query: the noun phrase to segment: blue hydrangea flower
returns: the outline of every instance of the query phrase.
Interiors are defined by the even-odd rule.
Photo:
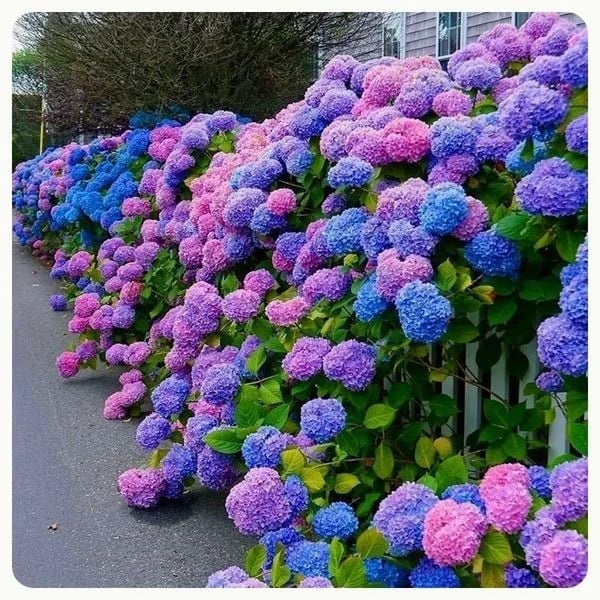
[[[184,379],[175,375],[171,375],[160,383],[152,392],[151,399],[155,412],[164,417],[168,418],[172,415],[180,412],[190,391],[190,384]]]
[[[241,379],[239,371],[233,364],[219,364],[209,368],[206,372],[204,379],[201,385],[201,390],[202,398],[210,404],[217,405],[221,405],[233,401],[241,385]]]
[[[187,447],[194,452],[198,453],[205,445],[202,438],[210,431],[219,425],[218,421],[214,416],[205,414],[192,417],[187,421],[184,442]]]
[[[359,187],[366,184],[372,176],[374,171],[373,166],[361,159],[356,157],[344,157],[333,167],[330,170],[328,174],[328,182],[331,187],[336,188],[345,185],[353,187]]]
[[[465,258],[471,267],[487,276],[494,276],[515,277],[521,264],[521,254],[515,243],[503,237],[498,233],[492,230],[487,230],[476,235],[465,247]]]
[[[280,460],[280,454],[286,446],[287,440],[286,436],[280,432],[277,428],[270,426],[260,426],[256,432],[247,436],[242,446],[242,455],[248,468],[259,467],[267,467],[276,468]]]
[[[427,193],[425,200],[419,208],[420,226],[431,235],[443,235],[451,233],[468,214],[468,206],[465,193],[462,187],[452,183],[440,183],[431,188]]]
[[[515,196],[522,208],[532,214],[556,217],[574,215],[587,204],[588,185],[587,172],[583,171],[575,171],[565,159],[556,157],[543,160],[536,164],[532,172],[519,182],[515,190]]]
[[[440,294],[438,289],[435,285],[418,281],[414,281],[401,288],[396,299],[396,306],[400,323],[406,337],[412,341],[420,343],[431,343],[439,340],[446,332],[452,313],[451,304],[445,297]]]
[[[181,495],[183,491],[183,480],[188,477],[192,476],[196,470],[196,458],[187,447],[175,443],[161,463],[161,470],[166,483],[164,495],[168,498],[175,498]]]
[[[465,483],[467,484],[458,484],[449,486],[441,495],[441,499],[451,499],[458,503],[464,503],[468,502],[476,506],[484,515],[486,512],[485,504],[479,493],[479,489],[477,485]]]
[[[539,587],[539,583],[532,571],[526,568],[519,568],[511,564],[510,564],[505,567],[505,584],[507,588],[535,588]]]
[[[293,574],[299,574],[307,577],[311,576],[318,577],[328,577],[328,565],[330,549],[329,544],[323,541],[301,541],[290,546],[287,555],[287,564]]]
[[[324,399],[318,398],[306,402],[301,408],[301,420],[300,418],[301,431],[317,443],[323,443],[327,442],[340,433],[344,429],[346,422],[346,412],[341,403],[335,399]]]
[[[292,511],[292,516],[298,516],[308,508],[309,500],[308,490],[299,477],[295,475],[289,475],[284,483],[284,494],[289,504]]]
[[[237,476],[237,471],[233,462],[232,456],[220,453],[207,446],[206,446],[198,453],[197,460],[197,474],[200,484],[209,489],[214,490],[221,490],[226,488],[234,482]]]
[[[586,154],[588,153],[588,115],[585,113],[571,122],[567,127],[565,133],[567,148],[571,151]]]
[[[366,576],[369,583],[382,585],[383,587],[390,588],[407,587],[409,582],[408,578],[409,574],[408,570],[396,565],[389,561],[383,558],[369,558],[364,561]]]
[[[546,392],[551,393],[559,392],[563,390],[564,383],[563,379],[560,374],[552,371],[542,372],[536,379],[535,382],[539,389]]]
[[[398,253],[399,257],[403,259],[412,254],[427,257],[431,255],[438,242],[438,238],[430,234],[424,228],[417,226],[413,226],[408,220],[400,219],[392,222],[389,227],[388,236],[391,243]]]
[[[369,218],[362,227],[360,237],[360,244],[367,257],[371,260],[375,260],[382,251],[390,247],[390,240],[388,234],[389,223],[378,217],[374,216]]]
[[[451,567],[441,567],[436,565],[431,559],[424,557],[410,573],[409,580],[412,588],[457,588],[461,587],[459,578]]]
[[[56,294],[49,297],[49,304],[53,311],[57,311],[58,312],[66,310],[68,306],[68,302],[66,296],[62,294]]]
[[[136,433],[136,440],[140,447],[147,450],[152,450],[158,447],[162,441],[168,439],[171,433],[171,424],[167,419],[156,413],[152,413],[145,418],[138,426]]]
[[[285,228],[287,222],[285,217],[273,214],[268,210],[267,205],[263,203],[255,208],[249,224],[250,228],[257,233],[263,235],[269,235],[273,230]]]
[[[312,164],[314,157],[312,152],[307,149],[299,149],[290,153],[285,160],[286,169],[289,174],[295,177],[299,177],[307,171]]]
[[[545,500],[549,500],[551,496],[550,479],[550,473],[544,467],[537,465],[533,465],[528,468],[529,484],[530,488],[541,498]]]
[[[565,315],[561,314],[557,316],[548,318],[541,323],[537,330],[538,338],[538,355],[543,365],[559,373],[576,377],[586,375],[588,368],[588,334],[587,327],[580,327],[568,319]]]
[[[351,208],[328,220],[323,231],[323,234],[330,249],[335,255],[340,255],[350,253],[357,251],[361,248],[361,230],[368,218],[366,211],[360,208]]]
[[[270,568],[272,562],[276,552],[277,544],[280,543],[286,548],[302,540],[303,538],[299,531],[292,527],[285,527],[274,531],[267,532],[260,538],[259,543],[265,547],[267,554],[265,568]]]
[[[392,493],[382,500],[372,520],[373,526],[384,535],[389,544],[389,552],[392,556],[403,557],[414,551],[422,549],[423,525],[426,514],[438,500],[431,490],[422,484],[412,483],[404,483]]]
[[[353,305],[353,309],[359,321],[364,322],[369,322],[386,310],[388,306],[388,302],[377,293],[376,280],[375,276],[370,275],[363,283],[357,295],[356,300]]]
[[[319,509],[315,515],[312,524],[314,530],[317,535],[326,539],[330,539],[337,537],[344,540],[352,536],[358,529],[358,520],[351,506],[344,502],[333,502],[329,506]]]

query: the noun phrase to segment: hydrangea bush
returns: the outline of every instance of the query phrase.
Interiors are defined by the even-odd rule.
[[[70,377],[99,361],[128,367],[120,377],[121,389],[105,400],[104,415],[108,420],[142,415],[135,441],[149,453],[146,465],[123,472],[117,485],[131,507],[152,508],[196,485],[228,492],[225,509],[239,531],[260,540],[249,552],[244,569],[233,566],[211,575],[207,587],[525,587],[578,585],[587,566],[587,33],[551,13],[535,13],[520,29],[501,24],[451,56],[446,73],[434,57],[358,61],[348,55],[333,58],[302,99],[261,123],[241,123],[228,111],[197,115],[185,123],[169,120],[83,145],[71,144],[19,165],[12,176],[16,239],[42,257],[55,256],[51,276],[64,282],[66,293],[49,299],[53,311],[74,307],[69,329],[78,341],[56,359],[60,375]],[[441,382],[447,379],[482,390],[482,425],[466,437],[450,421],[464,409],[456,398],[441,393]],[[509,375],[522,384],[528,400],[514,404],[490,389],[487,374],[504,354]],[[548,462],[548,427],[560,410],[567,418],[571,453]],[[521,347],[535,339],[543,369],[532,382],[529,362]],[[480,377],[464,364],[467,345],[475,343]]]

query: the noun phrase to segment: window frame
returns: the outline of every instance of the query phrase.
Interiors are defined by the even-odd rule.
[[[516,27],[519,28],[523,23],[520,25],[517,24],[517,12],[512,12],[511,15],[511,24]],[[527,12],[526,14],[528,15],[526,20],[530,18],[533,13],[531,12]],[[525,13],[520,13],[520,14],[524,14]]]
[[[393,19],[399,19],[398,24],[399,26],[401,24],[402,37],[399,42],[399,50],[397,58],[404,59],[406,56],[406,12],[401,12],[397,13],[383,13],[381,34],[382,36],[381,55],[382,57],[387,56],[385,52],[386,50],[386,24]],[[389,56],[395,56],[394,54]]]
[[[446,13],[455,12],[453,11],[435,12],[436,25],[435,30],[435,57],[439,60],[446,60],[450,58],[453,53],[442,55],[439,53],[440,47],[440,15]],[[460,20],[459,31],[459,43],[458,47],[455,51],[465,47],[467,39],[467,30],[468,12],[457,12]]]

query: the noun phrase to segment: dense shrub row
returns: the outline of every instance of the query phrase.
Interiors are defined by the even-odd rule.
[[[136,442],[150,453],[147,465],[123,472],[117,484],[128,505],[148,509],[198,484],[214,490],[229,489],[226,511],[241,533],[262,537],[248,554],[245,570],[234,566],[210,576],[210,587],[343,587],[574,586],[585,577],[587,563],[587,32],[549,13],[536,13],[519,29],[501,24],[451,56],[446,73],[434,58],[383,58],[360,63],[349,56],[334,57],[302,99],[261,123],[240,124],[229,111],[197,115],[185,124],[169,121],[84,145],[70,144],[17,166],[13,178],[16,237],[40,256],[55,256],[51,276],[64,282],[67,293],[50,298],[55,311],[74,305],[69,329],[78,339],[56,362],[65,378],[100,361],[130,368],[119,377],[123,388],[105,400],[105,418],[146,415],[137,429]],[[511,405],[465,367],[464,346],[478,341],[477,363],[484,372],[506,354],[508,373],[521,379],[530,366],[520,347],[534,339],[545,371],[526,386],[529,401]],[[439,383],[450,376],[483,390],[483,422],[466,440],[444,427],[458,411],[456,399],[440,393]],[[566,415],[572,452],[547,465],[548,427],[559,410]],[[439,347],[443,363],[434,367],[428,344]]]

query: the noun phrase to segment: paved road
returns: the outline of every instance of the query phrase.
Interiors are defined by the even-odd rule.
[[[70,380],[60,380],[54,365],[55,356],[66,346],[68,313],[54,313],[47,307],[48,296],[58,290],[46,269],[25,250],[15,245],[13,251],[13,572],[21,584],[31,587],[203,587],[210,572],[243,561],[243,554],[253,541],[239,535],[224,513],[224,496],[202,491],[191,492],[179,501],[152,511],[138,511],[127,507],[121,500],[116,487],[116,478],[124,469],[141,464],[144,454],[136,448],[134,438],[136,422],[106,422],[102,417],[103,399],[118,388],[117,375],[112,371],[85,372]],[[47,527],[58,523],[55,532]]]

